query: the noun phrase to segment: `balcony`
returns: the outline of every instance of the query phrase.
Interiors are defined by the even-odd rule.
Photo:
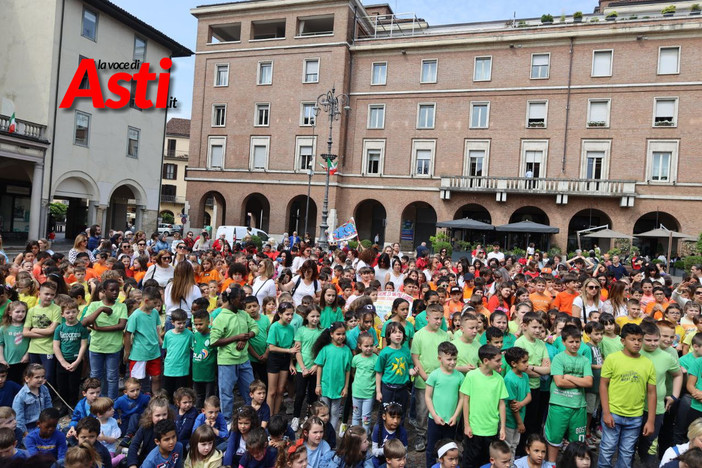
[[[451,177],[442,177],[440,189],[442,199],[450,199],[450,192],[467,192],[498,193],[498,201],[505,201],[508,193],[536,195],[556,195],[560,201],[564,195],[567,204],[567,196],[609,197],[622,197],[622,206],[633,206],[633,200],[636,196],[635,186],[636,182],[631,180],[577,179],[542,178],[508,177],[487,177],[453,176]],[[500,199],[499,194],[504,194],[504,199]]]
[[[43,142],[47,142],[46,133],[46,126],[19,119],[16,119],[16,130],[12,135],[25,137]],[[0,132],[9,133],[10,117],[8,116],[0,115]]]
[[[171,195],[161,194],[161,203],[167,203],[184,204],[185,202],[185,196],[181,196]]]

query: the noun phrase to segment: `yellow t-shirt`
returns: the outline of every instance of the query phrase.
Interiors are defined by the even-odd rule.
[[[27,305],[27,309],[31,309],[32,307],[36,306],[38,300],[37,296],[29,295],[25,295],[20,293],[19,296],[19,300],[26,303]]]
[[[640,317],[636,319],[633,319],[628,316],[621,316],[616,318],[615,321],[620,328],[627,324],[631,323],[639,325],[643,322],[643,317]]]
[[[642,417],[647,394],[647,384],[656,385],[656,375],[654,366],[652,361],[644,356],[640,356],[636,358],[628,356],[621,351],[609,355],[605,360],[601,372],[601,377],[610,379],[608,390],[610,411],[614,414],[626,417]]]

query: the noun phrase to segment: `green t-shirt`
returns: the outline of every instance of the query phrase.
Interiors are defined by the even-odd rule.
[[[411,355],[419,355],[419,360],[427,376],[439,367],[438,352],[438,346],[443,342],[450,341],[448,334],[444,331],[440,329],[435,332],[430,331],[425,327],[416,333],[411,345]],[[424,389],[426,386],[425,381],[417,374],[414,384],[416,389]]]
[[[291,324],[285,325],[280,321],[275,321],[270,327],[268,331],[266,343],[281,348],[288,349],[292,348],[294,340],[295,330]]]
[[[345,384],[345,374],[350,371],[352,354],[348,347],[344,345],[340,346],[330,344],[321,349],[314,362],[321,367],[317,371],[322,372],[321,383],[321,396],[331,399],[336,399],[341,398],[341,393]]]
[[[699,358],[694,357],[694,353],[690,352],[690,353],[683,355],[679,360],[679,365],[685,369],[689,374],[689,371],[693,363]],[[684,392],[684,387],[683,390]]]
[[[332,323],[340,321],[340,322],[344,322],[344,317],[342,309],[338,306],[335,310],[328,306],[321,311],[320,322],[320,326],[324,329],[329,327]]]
[[[192,377],[194,382],[215,382],[217,371],[216,362],[216,349],[210,346],[210,334],[204,335],[197,331],[192,333],[192,342],[193,362]]]
[[[459,403],[459,390],[465,376],[460,372],[454,369],[450,374],[445,373],[440,367],[430,373],[425,385],[433,387],[432,400],[435,412],[447,423],[454,414]],[[433,419],[433,416],[429,412],[429,417]]]
[[[352,393],[354,398],[365,399],[374,399],[376,390],[376,383],[375,364],[379,357],[375,354],[371,354],[368,358],[362,354],[357,354],[352,359],[351,367],[356,369],[352,386]]]
[[[460,338],[455,338],[452,342],[456,347],[458,351],[457,360],[457,367],[465,366],[470,364],[475,367],[478,367],[479,363],[478,351],[481,345],[479,343],[475,338],[472,343],[466,343]]]
[[[653,352],[649,352],[642,349],[640,354],[653,362],[656,374],[656,392],[657,397],[656,408],[656,415],[665,414],[666,378],[670,373],[675,373],[681,369],[676,360],[666,351],[656,348]],[[644,411],[648,411],[648,404],[645,399]]]
[[[698,390],[702,390],[702,358],[698,358],[693,361],[688,370],[688,374],[696,377],[697,379],[695,387]],[[702,402],[701,402],[694,398],[692,398],[691,408],[698,411],[702,411]]]
[[[240,311],[234,312],[228,309],[222,309],[219,315],[213,320],[210,337],[211,343],[214,343],[220,339],[238,335],[244,333],[252,332],[255,336],[260,331],[257,324],[245,311]],[[224,346],[217,347],[217,365],[232,365],[241,364],[249,360],[248,351],[248,341],[242,350],[237,349],[238,342],[234,341]]]
[[[623,345],[619,337],[613,337],[603,336],[603,338],[599,345],[599,348],[605,360],[609,355],[622,350],[623,349]]]
[[[187,376],[189,374],[191,358],[191,349],[193,333],[189,329],[185,329],[182,333],[178,334],[172,329],[165,334],[163,344],[163,348],[166,352],[166,356],[164,362],[164,376],[175,377]]]
[[[581,355],[587,358],[592,363],[592,352],[588,344],[581,340],[581,342],[577,354]],[[556,349],[558,353],[567,351],[561,336],[559,336],[554,340],[553,345]]]
[[[528,361],[529,365],[536,366],[541,366],[544,358],[548,358],[548,352],[543,341],[539,339],[536,339],[532,342],[527,339],[526,336],[523,335],[515,341],[514,346],[524,348],[529,354]],[[530,389],[538,389],[540,386],[540,377],[530,377]]]
[[[415,321],[414,326],[416,332],[424,328],[428,323],[426,316],[426,311],[423,311],[415,317]],[[445,319],[446,318],[442,318],[442,323],[441,321],[440,329],[444,331],[448,331],[447,323]]]
[[[270,326],[270,319],[264,314],[261,313],[258,320],[254,320],[258,326],[259,330],[255,337],[249,340],[249,347],[253,349],[260,357],[265,353],[267,346],[268,333]],[[251,362],[259,362],[259,360],[255,358],[250,354],[249,355]]]
[[[517,423],[513,413],[508,404],[509,402],[513,401],[522,402],[530,392],[529,381],[529,377],[525,372],[519,377],[513,370],[509,370],[504,377],[504,381],[508,394],[506,410],[506,427],[513,429],[517,429]],[[526,410],[526,405],[518,411],[523,423]]]
[[[515,346],[517,338],[514,334],[508,332],[503,335],[503,344],[501,350],[505,351]],[[487,339],[485,333],[484,333],[475,339],[477,339],[481,345],[487,344]]]
[[[93,352],[109,354],[119,352],[123,346],[123,330],[108,332],[103,332],[92,330],[89,349]],[[126,305],[117,301],[114,305],[109,306],[113,312],[109,315],[103,312],[97,318],[94,323],[100,327],[104,327],[118,325],[119,321],[128,319],[128,315]],[[99,308],[106,305],[101,301],[91,303],[86,312],[86,316],[90,316]]]
[[[652,361],[641,356],[636,358],[625,355],[623,350],[610,355],[604,362],[600,378],[610,379],[608,391],[610,409],[611,413],[626,417],[639,417],[643,415],[644,405],[647,395],[647,384],[656,385],[656,374]],[[702,410],[702,404],[699,409]]]
[[[507,399],[509,395],[505,386],[504,380],[498,373],[494,372],[487,377],[480,369],[476,369],[467,373],[460,388],[460,392],[470,397],[469,404],[469,421],[473,434],[484,437],[488,437],[495,436],[499,431],[499,403],[501,399]]]
[[[0,305],[0,319],[3,317],[6,310],[10,302],[9,300],[5,300],[5,302],[4,303]]]
[[[45,308],[37,305],[29,309],[25,322],[25,327],[35,329],[45,329],[51,327],[52,323],[61,323],[61,310],[59,306],[54,303]],[[53,355],[53,340],[52,335],[40,338],[30,338],[29,353]]]
[[[572,375],[576,377],[582,377],[593,376],[591,359],[579,354],[572,356],[564,351],[556,354],[551,365],[551,375]],[[551,383],[550,390],[551,394],[549,404],[570,408],[586,408],[585,387],[567,388],[561,388],[557,386],[554,379]]]
[[[160,358],[161,354],[157,327],[160,327],[160,318],[158,312],[154,309],[149,314],[137,308],[128,319],[126,327],[126,331],[132,334],[132,344],[130,352],[129,359],[133,361],[149,361],[155,359]]]
[[[406,337],[405,345],[411,341],[416,333],[414,325],[411,322],[407,321],[405,326],[404,326]],[[389,337],[386,337],[386,331],[388,324],[392,322],[392,320],[387,320],[389,321],[384,322],[381,331],[381,338],[388,338],[388,344],[389,342]]]
[[[314,365],[314,359],[312,355],[312,349],[315,342],[321,334],[323,330],[318,328],[314,329],[306,327],[300,327],[295,334],[294,341],[301,343],[301,353],[304,366],[308,369]],[[302,372],[302,368],[296,360],[296,369],[298,372]]]
[[[293,317],[290,324],[296,332],[299,328],[301,328],[302,327],[304,322],[303,317],[296,313],[294,313]]]
[[[379,354],[375,366],[375,371],[382,373],[382,382],[389,385],[406,385],[409,381],[409,371],[413,366],[409,349],[403,346],[398,349],[387,346],[382,349]]]
[[[72,326],[67,325],[65,322],[57,326],[54,332],[53,341],[60,341],[60,347],[61,353],[67,362],[72,362],[77,359],[80,349],[82,340],[87,340],[89,337],[89,331],[79,322]]]
[[[27,352],[30,343],[30,339],[23,337],[23,326],[18,326],[8,325],[0,329],[0,346],[4,346],[4,357],[6,362],[11,365],[19,363],[23,357]]]

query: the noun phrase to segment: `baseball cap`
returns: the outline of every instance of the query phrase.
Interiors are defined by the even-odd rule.
[[[472,273],[466,273],[464,276],[464,281],[470,281],[475,279],[475,275]]]
[[[452,287],[450,290],[450,294],[458,293],[462,293],[462,289],[459,287]]]
[[[361,312],[369,312],[374,314],[376,313],[376,309],[374,305],[372,304],[367,304],[361,308]]]

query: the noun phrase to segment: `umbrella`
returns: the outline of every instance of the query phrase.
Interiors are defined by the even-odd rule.
[[[670,255],[671,255],[673,239],[697,240],[694,236],[689,235],[670,230],[669,230],[662,225],[659,228],[644,232],[645,233],[636,234],[636,237],[651,238],[668,238],[668,247],[666,259],[666,266],[670,266]]]
[[[448,221],[439,222],[436,226],[440,228],[462,229],[471,230],[481,230],[490,231],[496,229],[493,225],[468,218],[464,218]]]
[[[583,237],[593,238],[612,239],[630,239],[634,236],[627,234],[621,233],[607,228],[599,231],[594,232],[584,235]]]
[[[529,221],[522,221],[519,222],[507,224],[495,227],[495,230],[501,232],[509,232],[532,233],[543,234],[541,233],[552,234],[559,233],[559,228]]]

